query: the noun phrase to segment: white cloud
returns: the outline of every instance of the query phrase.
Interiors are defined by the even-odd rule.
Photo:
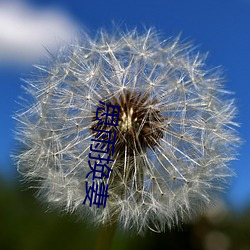
[[[46,53],[44,47],[45,47],[52,51],[62,42],[70,42],[76,31],[76,25],[63,13],[56,9],[44,10],[35,9],[21,2],[8,3],[0,3],[0,63],[11,62],[25,63],[37,60]]]

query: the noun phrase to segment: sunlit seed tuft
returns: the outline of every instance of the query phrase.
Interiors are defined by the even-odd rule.
[[[29,95],[26,99],[30,102],[15,117],[18,123],[17,135],[23,149],[16,157],[18,171],[28,180],[36,181],[37,194],[43,201],[64,211],[79,214],[80,218],[90,219],[97,224],[108,223],[117,219],[121,228],[128,229],[134,228],[139,234],[147,228],[156,231],[164,231],[166,225],[172,227],[192,218],[214,202],[216,191],[222,191],[233,172],[229,167],[229,162],[235,158],[235,149],[239,142],[234,120],[236,112],[235,105],[228,92],[223,89],[222,79],[218,70],[205,69],[204,57],[194,50],[191,44],[183,44],[177,39],[162,40],[152,28],[141,34],[137,31],[109,33],[101,30],[95,39],[91,39],[87,34],[83,33],[79,43],[62,48],[59,54],[53,56],[47,66],[36,66],[39,71],[38,76],[26,81],[25,89]],[[90,207],[82,204],[86,194],[85,183],[91,179],[86,177],[90,170],[88,163],[91,141],[96,135],[97,128],[117,133],[113,157],[114,162],[108,165],[113,170],[109,179],[104,181],[109,185],[107,204],[105,208]],[[102,107],[100,101],[105,104],[121,106],[117,128],[104,125],[98,127],[95,114],[97,107]]]

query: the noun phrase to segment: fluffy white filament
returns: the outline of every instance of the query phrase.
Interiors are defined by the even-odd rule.
[[[19,127],[17,134],[24,150],[16,157],[18,169],[27,180],[35,180],[39,195],[43,201],[68,212],[77,212],[82,218],[88,218],[97,223],[106,223],[115,217],[123,229],[135,228],[140,233],[147,227],[157,231],[163,231],[166,225],[170,227],[191,218],[212,203],[214,199],[214,192],[223,189],[232,172],[228,166],[229,161],[234,160],[235,148],[239,140],[234,128],[237,124],[233,121],[236,111],[233,100],[229,98],[229,93],[223,90],[221,78],[217,70],[207,70],[204,65],[204,57],[194,51],[190,44],[181,44],[178,39],[160,40],[159,35],[151,28],[142,35],[135,30],[130,32],[110,34],[101,30],[94,40],[84,34],[80,42],[65,48],[45,66],[39,65],[39,76],[27,81],[25,88],[32,98],[26,106],[15,117],[18,121]],[[106,208],[82,204],[86,194],[85,186],[86,176],[90,170],[88,164],[92,134],[90,129],[93,123],[93,115],[99,102],[120,94],[125,91],[137,93],[148,93],[149,104],[142,120],[150,119],[155,110],[159,110],[162,117],[163,136],[155,140],[154,145],[148,144],[146,149],[135,152],[128,158],[129,151],[126,145],[120,149],[110,166],[113,170],[111,175],[116,173],[116,180],[110,181]],[[123,118],[119,128],[122,132],[136,124],[138,135],[144,124],[131,119],[133,110]],[[123,172],[131,172],[130,180],[124,177]],[[137,179],[142,178],[142,183]]]

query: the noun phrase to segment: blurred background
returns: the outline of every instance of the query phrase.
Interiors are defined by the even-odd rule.
[[[181,34],[182,40],[192,40],[201,52],[209,52],[207,63],[209,67],[222,66],[226,80],[225,88],[234,92],[239,112],[237,120],[241,125],[239,132],[244,143],[239,150],[238,159],[231,164],[237,175],[231,182],[230,188],[222,196],[221,203],[205,215],[193,222],[160,234],[149,232],[143,237],[124,234],[118,231],[114,238],[112,249],[153,249],[159,246],[163,249],[250,250],[250,169],[249,163],[250,143],[250,117],[249,104],[250,82],[250,0],[128,0],[124,1],[116,0],[70,0],[48,0],[6,1],[0,0],[0,157],[0,249],[10,250],[15,249],[92,249],[96,238],[97,229],[78,221],[71,215],[64,216],[54,212],[47,211],[45,206],[34,198],[34,191],[29,189],[26,184],[22,182],[11,159],[10,155],[17,150],[14,138],[15,121],[11,117],[20,108],[17,97],[22,96],[22,78],[28,78],[31,73],[36,71],[32,65],[40,63],[47,55],[47,50],[55,53],[61,43],[71,43],[80,29],[87,30],[93,37],[99,28],[104,27],[108,29],[112,27],[112,22],[123,27],[133,28],[137,26],[139,30],[152,26],[161,32],[165,38]]]

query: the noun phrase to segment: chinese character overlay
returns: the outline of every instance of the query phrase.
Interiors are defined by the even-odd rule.
[[[105,111],[105,108],[103,107],[98,107],[96,113],[96,119],[100,121],[97,125],[99,126],[99,125],[103,124],[103,117],[101,116],[105,116],[105,118],[104,125],[117,126],[118,124],[120,108],[120,106],[110,105],[106,104],[107,109],[106,112],[102,112],[102,114],[100,115],[102,118],[99,117],[99,111]],[[105,103],[100,101],[99,102],[103,105],[105,105]]]
[[[116,135],[116,130],[113,131],[109,130],[92,129],[95,133],[95,139],[92,139],[93,143],[90,145],[90,149],[93,154],[89,153],[89,159],[88,163],[91,171],[86,175],[86,179],[92,174],[92,184],[93,185],[89,186],[86,180],[86,195],[83,204],[85,204],[87,199],[89,200],[89,204],[90,208],[94,203],[98,208],[102,205],[105,209],[106,204],[106,200],[109,195],[107,194],[108,190],[108,184],[105,186],[103,182],[94,183],[94,179],[105,180],[102,178],[109,178],[110,173],[113,171],[107,164],[115,161],[110,158],[110,153],[113,157]],[[97,126],[103,125],[110,126],[117,126],[119,121],[120,106],[110,105],[106,104],[106,110],[105,107],[105,103],[100,101],[100,104],[104,107],[97,107],[95,119],[99,121]],[[100,153],[107,154],[107,156],[101,156]]]
[[[92,185],[93,186],[88,187],[88,182],[86,182],[86,193],[87,193],[83,202],[83,204],[85,204],[87,199],[89,199],[89,205],[91,208],[92,204],[97,205],[98,209],[100,207],[98,206],[103,206],[104,209],[106,205],[106,200],[109,195],[107,194],[108,190],[108,183],[105,188],[105,186],[104,183],[95,183],[93,180]],[[99,186],[99,190],[98,188]]]
[[[113,169],[109,168],[106,164],[100,164],[96,162],[94,163],[94,167],[91,166],[90,160],[88,161],[89,167],[90,167],[92,171],[91,171],[87,174],[86,178],[88,178],[89,175],[93,173],[93,175],[92,180],[97,179],[102,179],[104,175],[107,178],[109,178],[109,175],[112,170]],[[105,175],[105,168],[107,173]],[[95,175],[98,174],[100,175]]]
[[[116,136],[116,131],[114,131],[114,135],[112,135],[112,133],[111,131],[107,131],[103,130],[93,129],[93,131],[98,132],[96,136],[97,139],[92,139],[91,141],[99,142],[94,146],[95,149],[92,148],[92,144],[90,147],[91,151],[96,152],[108,153],[110,149],[110,145],[112,145],[112,153],[111,155],[113,156],[115,140]],[[100,150],[96,149],[100,144]],[[112,137],[113,137],[113,141],[111,141]]]

